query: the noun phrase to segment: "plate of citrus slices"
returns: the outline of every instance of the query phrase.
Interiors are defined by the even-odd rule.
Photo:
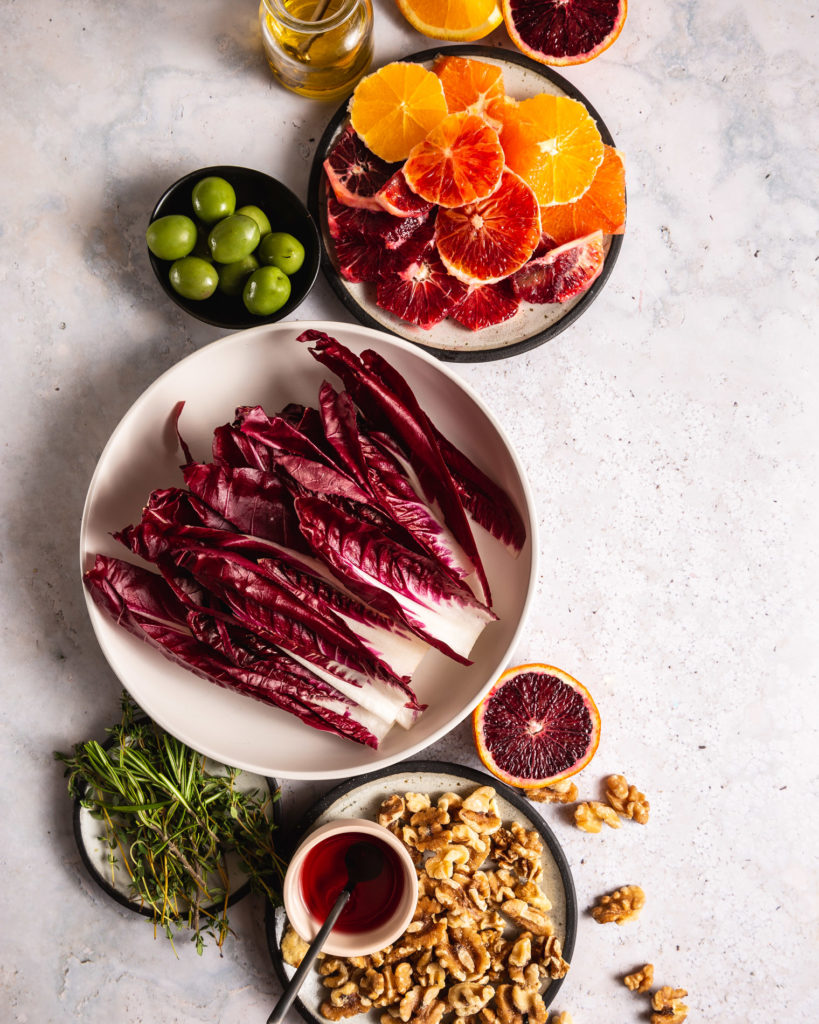
[[[448,360],[479,361],[515,355],[545,342],[577,320],[601,291],[619,254],[626,221],[625,160],[598,113],[578,90],[554,71],[524,56],[482,46],[457,46],[428,50],[381,67],[363,79],[327,125],[314,158],[307,200],[323,238],[323,271],[336,293],[359,322],[409,340]]]

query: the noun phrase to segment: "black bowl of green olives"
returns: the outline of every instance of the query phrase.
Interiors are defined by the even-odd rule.
[[[241,329],[285,319],[297,308],[312,288],[318,273],[321,249],[318,229],[303,203],[282,182],[261,172],[237,166],[221,165],[199,169],[180,178],[164,192],[153,210],[146,232],[149,258],[156,277],[168,296],[188,313],[206,323],[227,329]]]

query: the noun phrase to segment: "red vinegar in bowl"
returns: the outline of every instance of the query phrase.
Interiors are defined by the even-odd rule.
[[[404,868],[396,851],[380,838],[356,832],[348,832],[329,836],[307,851],[301,873],[301,891],[306,907],[317,921],[325,920],[348,879],[345,857],[350,847],[357,843],[365,842],[377,847],[382,855],[382,867],[380,873],[371,880],[358,882],[333,929],[346,933],[362,933],[379,929],[394,916],[401,903],[406,883]]]

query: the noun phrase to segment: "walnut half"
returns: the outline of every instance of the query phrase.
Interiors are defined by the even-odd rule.
[[[615,829],[620,827],[619,817],[616,811],[608,805],[599,801],[590,801],[577,804],[574,813],[574,820],[577,827],[584,831],[591,833],[599,833],[604,823],[610,827]]]
[[[687,1018],[688,1008],[681,1000],[688,995],[687,991],[683,989],[674,989],[669,986],[663,986],[653,994],[651,1002],[653,1012],[650,1018],[652,1024],[681,1024]]]
[[[592,915],[598,923],[609,923],[614,922],[620,925],[626,922],[637,918],[645,903],[645,893],[638,885],[628,885],[615,890],[612,894],[602,896],[592,911]]]
[[[643,824],[647,823],[649,818],[650,805],[644,794],[639,791],[634,785],[629,785],[624,776],[615,774],[608,777],[606,781],[606,798],[613,809],[619,814]]]
[[[643,993],[649,991],[653,983],[654,971],[654,966],[650,963],[627,975],[623,978],[624,984],[632,991]]]

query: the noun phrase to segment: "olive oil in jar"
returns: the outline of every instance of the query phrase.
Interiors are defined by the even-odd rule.
[[[368,69],[372,59],[372,13],[371,0],[310,0],[261,0],[259,12],[263,44],[268,62],[275,76],[289,90],[311,98],[333,100],[348,94]]]

